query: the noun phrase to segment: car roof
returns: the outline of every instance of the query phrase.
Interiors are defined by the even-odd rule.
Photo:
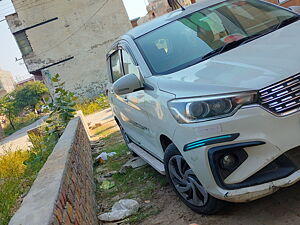
[[[164,15],[145,23],[138,26],[130,30],[126,35],[131,36],[131,38],[135,39],[141,36],[164,25],[183,17],[194,12],[211,6],[226,1],[224,0],[201,0],[200,2],[193,4],[189,6],[185,7],[186,10],[179,9]]]

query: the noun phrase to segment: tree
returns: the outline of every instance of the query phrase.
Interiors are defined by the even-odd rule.
[[[64,88],[65,83],[61,81],[60,77],[57,73],[51,80],[52,80],[55,90],[53,102],[49,103],[48,107],[52,111],[49,116],[49,118],[46,122],[48,123],[48,127],[46,127],[46,131],[51,135],[55,135],[59,137],[60,137],[68,123],[74,116],[76,111],[75,107],[77,98],[74,94],[74,93],[69,91]]]
[[[1,98],[0,99],[0,114],[6,116],[8,119],[13,130],[15,130],[14,121],[15,117],[19,114],[20,111],[18,107],[16,107],[16,100],[14,94],[15,93],[10,93],[12,94],[8,94]]]
[[[36,110],[36,106],[39,102],[43,101],[43,96],[44,96],[49,93],[48,89],[47,89],[46,85],[38,81],[34,82],[29,82],[24,85],[19,87],[14,91],[15,93],[16,107],[17,107],[21,110],[22,110],[27,107],[29,107],[34,111]]]

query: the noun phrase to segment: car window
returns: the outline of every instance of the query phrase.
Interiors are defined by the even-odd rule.
[[[255,35],[267,33],[276,28],[281,22],[294,18],[299,19],[296,14],[278,7],[261,1],[251,0],[229,0],[207,8],[200,10],[163,26],[140,37],[135,40],[151,71],[155,75],[168,74],[182,69],[200,62],[209,53],[214,52],[214,50],[221,49],[229,43],[244,39],[250,38]]]
[[[134,64],[132,59],[130,55],[124,50],[122,50],[122,56],[124,72],[126,74],[133,74],[138,75],[139,73],[138,67]]]
[[[119,53],[119,51],[117,51],[111,55],[110,58],[111,70],[112,76],[112,80],[113,82],[117,81],[120,77],[122,77],[121,63]]]

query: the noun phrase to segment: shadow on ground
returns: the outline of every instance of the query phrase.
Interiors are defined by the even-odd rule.
[[[157,215],[147,219],[141,224],[146,225],[185,225],[193,223],[201,225],[270,225],[268,224],[277,225],[291,225],[300,224],[300,183],[290,187],[280,190],[274,194],[252,202],[240,204],[230,204],[226,207],[219,214],[210,216],[205,216],[194,213],[182,203],[173,192],[170,186],[163,188],[153,195],[153,201],[162,211]]]

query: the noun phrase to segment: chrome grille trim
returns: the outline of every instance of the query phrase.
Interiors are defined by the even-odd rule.
[[[281,116],[285,116],[295,112],[300,111],[300,73],[289,78],[272,85],[268,87],[264,88],[259,91],[259,103],[265,108],[271,112],[277,115]]]

